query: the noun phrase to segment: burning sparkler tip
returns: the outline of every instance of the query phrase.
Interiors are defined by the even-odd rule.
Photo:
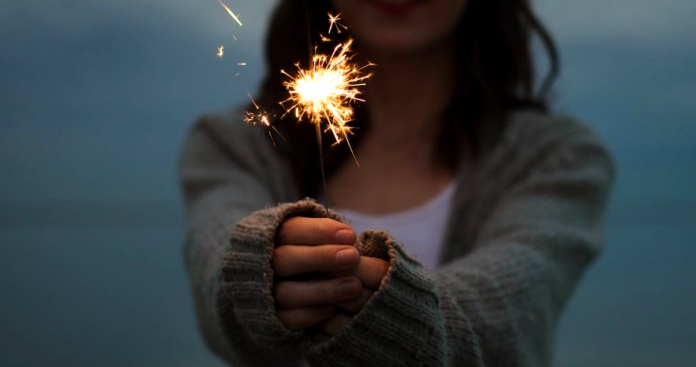
[[[361,73],[366,67],[356,67],[351,61],[353,56],[350,50],[353,40],[335,45],[333,52],[329,56],[316,52],[312,55],[310,68],[304,69],[297,63],[297,75],[293,76],[281,69],[281,73],[291,79],[284,83],[290,96],[287,100],[281,103],[286,110],[286,114],[294,111],[295,116],[299,122],[306,116],[309,121],[318,127],[323,122],[327,123],[324,132],[332,134],[336,145],[345,141],[355,160],[355,155],[349,141],[349,137],[352,133],[352,127],[348,125],[353,119],[353,103],[364,101],[358,97],[361,93],[358,87],[365,85],[364,81],[371,76]],[[285,103],[293,105],[289,108],[285,107]]]

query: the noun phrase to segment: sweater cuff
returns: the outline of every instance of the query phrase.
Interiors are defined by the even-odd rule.
[[[305,353],[307,360],[314,366],[338,367],[343,366],[385,366],[400,365],[405,361],[408,366],[437,366],[445,352],[439,349],[446,345],[443,340],[445,333],[444,324],[440,308],[440,299],[437,288],[428,271],[417,261],[408,255],[403,249],[386,231],[365,231],[358,240],[356,246],[362,255],[382,258],[390,263],[390,267],[383,280],[380,288],[339,334],[324,342],[317,344],[307,343]]]
[[[276,315],[272,288],[274,275],[271,262],[273,253],[275,236],[279,227],[286,219],[297,216],[314,217],[324,217],[327,211],[311,199],[306,199],[295,203],[284,204],[255,212],[241,220],[236,226],[231,235],[220,265],[218,278],[219,284],[216,294],[216,310],[223,333],[229,338],[229,335],[244,333],[256,344],[276,350],[283,350],[298,346],[305,335],[303,331],[295,331],[285,328]],[[235,319],[245,330],[235,330],[230,327],[235,324]],[[329,212],[329,218],[342,220],[339,215]]]

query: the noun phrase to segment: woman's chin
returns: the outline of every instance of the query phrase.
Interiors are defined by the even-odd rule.
[[[388,56],[407,56],[421,53],[432,48],[432,42],[412,34],[406,35],[398,33],[386,34],[377,35],[373,34],[368,38],[358,38],[361,48],[366,51],[371,55],[378,57],[381,55]]]

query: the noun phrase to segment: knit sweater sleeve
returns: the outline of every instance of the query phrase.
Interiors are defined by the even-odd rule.
[[[510,180],[498,198],[488,203],[491,207],[486,218],[477,218],[480,223],[472,252],[430,274],[387,233],[378,231],[364,234],[360,241],[372,243],[391,265],[378,291],[340,334],[325,342],[310,347],[305,355],[313,366],[337,367],[342,366],[547,366],[550,362],[550,346],[556,320],[582,272],[601,247],[604,210],[614,175],[611,159],[602,144],[587,131],[579,131],[561,143],[551,145],[528,162],[527,168]]]
[[[272,247],[272,240],[258,231],[246,231],[243,239],[232,243],[237,224],[254,212],[293,197],[292,182],[284,164],[275,159],[271,144],[262,138],[262,134],[237,121],[215,117],[205,117],[197,122],[187,138],[180,163],[180,175],[188,213],[188,234],[185,246],[185,259],[192,287],[199,326],[208,346],[231,365],[239,367],[283,366],[294,365],[299,358],[299,351],[290,344],[299,336],[281,328],[278,320],[253,308],[258,301],[266,312],[271,283],[268,245]],[[276,332],[278,342],[272,345],[259,341],[258,324],[259,317],[269,320],[270,332]],[[237,272],[236,282],[224,287],[220,279],[230,275],[230,269],[248,269],[248,272]],[[254,217],[273,221],[267,212]],[[267,241],[254,242],[254,235]],[[246,228],[261,227],[259,222]],[[237,294],[236,304],[230,297]]]
[[[317,344],[301,333],[285,329],[275,315],[272,287],[273,273],[270,265],[275,232],[284,219],[294,215],[321,216],[321,207],[309,200],[280,205],[276,203],[296,200],[286,168],[269,153],[269,142],[208,119],[196,124],[184,151],[181,172],[189,213],[189,237],[186,248],[186,261],[193,287],[199,322],[208,345],[235,367],[285,366],[295,364],[301,352],[312,366],[332,367],[351,366],[547,366],[554,324],[581,273],[601,247],[604,208],[613,178],[613,167],[606,149],[590,134],[580,131],[561,142],[546,145],[529,159],[513,164],[521,170],[504,169],[508,175],[495,191],[499,193],[475,203],[489,208],[476,218],[476,234],[469,245],[474,250],[432,273],[405,252],[400,244],[385,231],[369,231],[361,234],[356,245],[363,255],[385,258],[391,266],[374,296],[338,335]],[[454,226],[468,226],[472,219],[462,215]]]

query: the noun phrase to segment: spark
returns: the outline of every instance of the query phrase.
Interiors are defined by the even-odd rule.
[[[232,37],[234,42],[233,43],[237,41],[238,40],[236,36],[233,34]]]
[[[271,130],[275,131],[279,136],[285,140],[282,135],[271,123],[271,117],[266,111],[261,109],[259,105],[255,102],[251,95],[247,93],[257,113],[246,111],[244,120],[245,122],[255,126],[261,125],[265,127],[270,138],[275,147],[275,141],[272,134]]]
[[[226,5],[220,0],[218,0],[218,1],[234,20],[241,26],[243,26],[242,23],[238,17],[238,15],[235,15],[230,8]]]
[[[245,66],[248,64],[245,62],[241,62],[236,64],[239,66]]]
[[[365,85],[365,80],[371,77],[371,74],[364,74],[363,70],[372,64],[359,68],[352,63],[351,47],[353,40],[337,45],[330,56],[315,53],[312,58],[312,64],[310,70],[304,70],[297,64],[298,74],[294,77],[281,69],[283,74],[291,79],[283,84],[291,96],[280,104],[284,106],[287,102],[293,105],[286,112],[294,111],[295,115],[300,121],[306,116],[313,124],[320,126],[323,120],[326,124],[325,132],[330,130],[337,144],[345,140],[356,162],[355,155],[348,139],[354,129],[347,124],[352,121],[353,113],[352,102],[364,102],[358,97],[362,92],[357,88]]]
[[[329,38],[325,36],[320,33],[319,35],[322,42],[332,42],[332,39]]]
[[[335,26],[337,33],[342,33],[341,29],[347,30],[346,26],[338,22],[342,20],[341,16],[341,12],[335,16],[330,13],[328,13],[329,21],[330,25],[328,31],[329,35]]]
[[[221,45],[221,46],[217,48],[217,52],[216,56],[219,58],[223,58],[224,54],[224,45]]]

